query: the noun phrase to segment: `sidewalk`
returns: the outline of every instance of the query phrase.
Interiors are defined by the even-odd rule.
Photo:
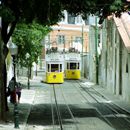
[[[31,107],[33,103],[35,96],[35,90],[22,89],[22,93],[21,97],[20,102],[18,105],[19,115],[19,128],[14,128],[15,124],[14,123],[14,105],[10,103],[8,103],[9,108],[9,112],[7,112],[7,123],[0,123],[0,130],[17,130],[15,129],[23,130],[25,129],[27,120],[31,109]],[[26,83],[24,82],[27,80],[23,79],[23,82],[21,80],[21,84],[22,83]]]

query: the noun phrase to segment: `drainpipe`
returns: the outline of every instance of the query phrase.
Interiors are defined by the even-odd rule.
[[[98,84],[98,55],[97,51],[98,43],[98,31],[97,20],[97,16],[95,16],[95,60],[96,64],[95,62],[96,66],[96,84]]]
[[[49,49],[51,48],[50,45],[51,47],[50,43],[51,45],[50,40],[50,34],[48,35],[49,45]]]

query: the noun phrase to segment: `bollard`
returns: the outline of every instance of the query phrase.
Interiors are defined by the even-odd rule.
[[[16,102],[14,105],[14,128],[19,128],[19,117],[18,104]]]

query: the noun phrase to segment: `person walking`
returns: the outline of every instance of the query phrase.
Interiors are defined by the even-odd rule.
[[[17,102],[20,103],[21,93],[22,87],[20,86],[22,86],[20,82],[18,82],[16,86],[16,90],[17,98]]]
[[[15,86],[16,88],[15,79],[13,76],[9,83],[8,88],[8,93],[7,91],[8,95],[9,97],[10,95],[10,102],[14,104],[16,103],[16,91]]]

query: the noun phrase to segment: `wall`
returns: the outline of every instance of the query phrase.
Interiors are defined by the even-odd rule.
[[[88,52],[88,33],[89,29],[88,31],[88,26],[84,25],[79,25],[63,24],[59,24],[58,26],[56,25],[52,27],[53,29],[54,30],[50,32],[50,42],[52,45],[53,46],[57,46],[61,48],[66,48],[73,47],[74,38],[76,37],[80,37],[83,38],[83,46],[84,46],[83,49],[84,52]],[[65,37],[65,44],[57,44],[58,35],[64,35]],[[79,46],[82,52],[82,45],[80,46]],[[82,44],[81,42],[80,44]]]
[[[119,24],[121,21],[115,22],[114,19],[105,20],[102,26],[103,27],[98,27],[98,32],[101,36],[100,42],[102,43],[101,54],[97,56],[99,61],[98,64],[98,84],[105,88],[113,94],[120,96],[123,99],[127,101],[130,101],[130,85],[129,87],[130,81],[130,52],[129,50],[130,46],[130,42],[128,42],[130,39],[130,37],[126,35],[128,34],[123,32],[125,30],[124,26],[121,26],[121,23]],[[90,30],[89,45],[90,49],[89,56],[89,79],[94,82],[95,82],[96,75],[95,74],[96,68],[96,64],[94,59],[95,55],[95,41],[94,39],[96,31],[94,26],[90,26]],[[120,27],[120,31],[119,29]]]

